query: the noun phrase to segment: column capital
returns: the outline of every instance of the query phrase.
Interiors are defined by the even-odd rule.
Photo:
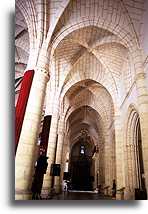
[[[136,81],[140,79],[145,79],[146,77],[146,73],[142,72],[138,72],[140,73],[137,73],[135,79]]]

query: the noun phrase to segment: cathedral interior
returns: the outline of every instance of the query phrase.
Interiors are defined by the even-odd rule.
[[[15,21],[15,200],[50,200],[54,199],[61,200],[71,199],[124,200],[146,200],[148,191],[148,21],[148,0],[20,0],[16,0]]]

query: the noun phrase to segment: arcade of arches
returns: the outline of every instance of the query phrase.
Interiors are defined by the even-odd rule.
[[[15,134],[16,138],[15,165],[15,200],[27,200],[32,198],[32,191],[37,189],[42,198],[47,198],[53,194],[61,194],[65,181],[68,180],[69,191],[100,192],[104,195],[112,196],[113,179],[116,184],[116,200],[145,199],[148,191],[148,40],[148,0],[142,0],[25,0],[16,0],[15,58],[15,83],[16,127]],[[40,156],[44,156],[48,164],[42,175],[38,174],[36,164]]]

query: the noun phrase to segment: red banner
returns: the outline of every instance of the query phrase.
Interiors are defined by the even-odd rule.
[[[48,142],[50,129],[51,121],[51,115],[47,115],[44,117],[43,126],[43,127],[41,135],[41,140],[40,149],[43,149],[45,154],[47,153]]]
[[[24,118],[26,108],[29,95],[31,87],[34,74],[34,70],[30,70],[26,71],[23,78],[19,95],[15,111],[15,151],[17,150],[17,146],[18,144],[21,131]]]

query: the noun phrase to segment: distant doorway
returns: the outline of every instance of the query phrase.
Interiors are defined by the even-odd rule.
[[[78,142],[73,146],[71,154],[70,169],[71,184],[71,188],[74,190],[88,191],[93,189],[94,172],[92,170],[92,155],[93,151],[92,146],[90,143],[84,141],[84,139],[80,139],[79,142]]]

